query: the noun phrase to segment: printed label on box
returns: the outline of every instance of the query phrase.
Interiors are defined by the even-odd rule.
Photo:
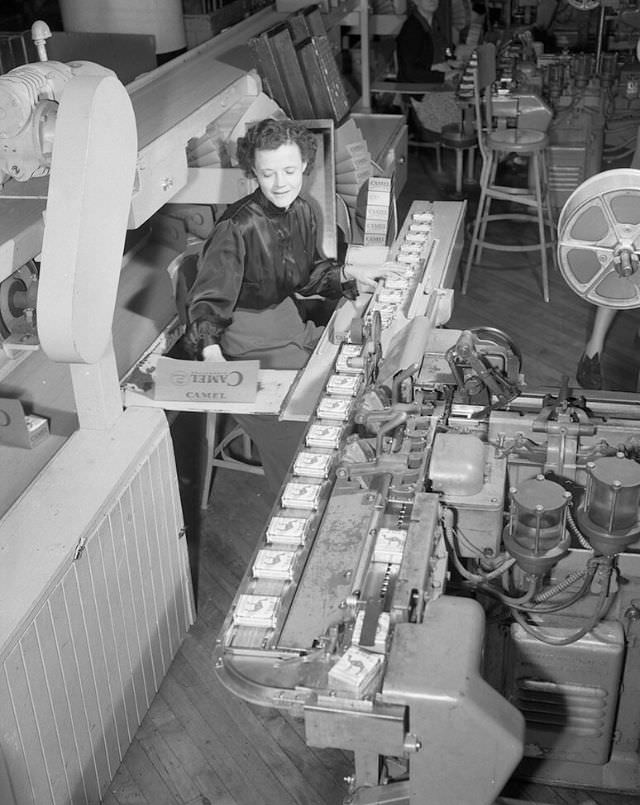
[[[256,401],[259,361],[212,362],[204,361],[191,361],[160,357],[153,375],[154,385],[154,399],[159,400],[194,402],[238,402],[248,403]]]

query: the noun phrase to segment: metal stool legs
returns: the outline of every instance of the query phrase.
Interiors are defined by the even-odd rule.
[[[552,211],[547,191],[547,169],[545,148],[540,148],[525,154],[529,159],[529,188],[514,188],[497,184],[496,178],[500,156],[499,152],[491,150],[483,161],[480,180],[481,191],[466,262],[462,286],[462,293],[466,293],[472,266],[481,262],[484,249],[508,252],[513,251],[521,252],[536,251],[540,253],[541,269],[541,281],[544,301],[549,302],[548,249],[552,249],[552,261],[555,256],[555,231]],[[537,224],[538,241],[533,244],[512,244],[498,243],[487,239],[487,228],[490,223],[498,221],[533,222]],[[528,212],[513,212],[509,211],[497,214],[490,212],[493,200],[500,200],[523,206]]]

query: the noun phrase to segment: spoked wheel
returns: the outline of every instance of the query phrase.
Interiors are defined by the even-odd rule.
[[[565,280],[579,296],[596,305],[617,308],[640,308],[640,170],[626,169],[615,169],[598,174],[586,180],[569,197],[560,214],[558,226],[558,264]]]

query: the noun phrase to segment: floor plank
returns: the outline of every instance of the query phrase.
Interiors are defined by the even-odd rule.
[[[185,802],[197,801],[204,793],[218,805],[237,805],[235,801],[200,746],[189,735],[170,704],[165,698],[166,693],[161,692],[154,702],[154,706],[150,712],[150,718],[163,739],[174,754],[176,760],[182,767],[182,773],[187,775],[195,791],[192,799]]]

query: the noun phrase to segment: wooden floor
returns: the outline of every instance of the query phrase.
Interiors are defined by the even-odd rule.
[[[191,539],[193,572],[197,582],[198,619],[185,641],[114,778],[103,805],[340,805],[347,790],[343,779],[351,773],[350,754],[335,750],[314,751],[305,745],[302,723],[275,711],[250,706],[224,692],[215,676],[212,659],[216,636],[274,501],[263,478],[224,470],[216,474],[210,508],[200,525],[196,514],[197,483],[187,471],[183,472],[185,513]],[[528,386],[559,385],[564,374],[575,384],[575,369],[592,315],[591,308],[571,292],[556,271],[551,278],[551,302],[544,303],[534,262],[529,265],[518,256],[517,265],[503,262],[506,267],[474,269],[466,297],[457,293],[451,327],[495,326],[504,331],[520,346]],[[607,344],[605,369],[611,388],[631,390],[635,387],[637,368],[635,338],[640,312],[619,313]],[[640,802],[639,796],[557,788],[513,780],[504,793],[522,800],[560,805],[629,805]],[[399,204],[402,217],[411,199],[447,199],[451,175],[436,175],[431,168],[431,153],[410,158],[410,183]],[[197,419],[181,417],[176,427],[177,447],[180,457],[192,455]],[[427,796],[424,805],[440,805]]]

